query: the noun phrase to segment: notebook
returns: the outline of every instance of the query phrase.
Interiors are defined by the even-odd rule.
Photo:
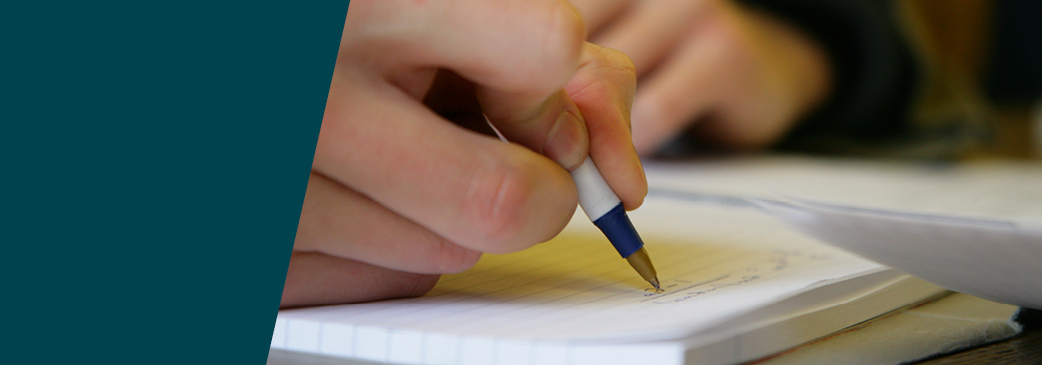
[[[1041,216],[1042,166],[996,163],[960,165],[942,164],[903,164],[790,157],[772,157],[691,163],[646,165],[651,190],[644,206],[631,214],[657,267],[665,292],[654,292],[625,263],[580,211],[558,238],[516,254],[484,256],[472,270],[443,277],[431,293],[419,298],[371,303],[283,310],[277,316],[271,348],[338,358],[402,364],[700,364],[735,363],[762,359],[877,317],[949,293],[942,288],[812,238],[815,233],[780,214],[781,221],[764,212],[762,201],[793,196],[869,209],[911,209],[932,214],[958,213],[1021,221],[1022,217]],[[864,223],[863,216],[835,224]],[[831,230],[873,235],[866,230]],[[816,207],[815,213],[839,216]],[[885,241],[892,246],[907,243]]]
[[[520,253],[484,256],[473,269],[457,275],[445,275],[431,293],[419,298],[370,303],[283,310],[278,313],[271,346],[276,349],[399,364],[675,364],[732,363],[757,359],[823,336],[900,308],[944,293],[944,289],[823,244],[748,206],[704,204],[653,197],[630,216],[644,237],[647,248],[658,269],[664,292],[657,292],[631,270],[580,211],[559,237]]]

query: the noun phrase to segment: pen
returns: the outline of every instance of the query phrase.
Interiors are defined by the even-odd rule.
[[[656,271],[644,247],[644,243],[629,219],[620,200],[604,179],[591,158],[587,156],[583,163],[571,173],[579,195],[579,204],[587,216],[605,235],[618,252],[640,276],[658,290],[661,290]],[[505,143],[510,143],[492,123],[486,115],[482,114],[486,125],[490,128],[492,133]]]
[[[589,156],[585,161],[575,170],[571,174],[578,191],[579,203],[585,213],[589,218],[605,235],[618,252],[640,276],[654,286],[657,290],[661,290],[656,272],[644,247],[643,242],[627,215],[620,199],[608,185]]]

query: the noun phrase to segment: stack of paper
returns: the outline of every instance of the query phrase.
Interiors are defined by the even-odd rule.
[[[1000,302],[1038,309],[1042,308],[1042,231],[1022,227],[1013,221],[924,214],[795,201],[787,202],[759,200],[763,208],[811,236],[878,262],[886,264],[953,290]]]
[[[753,208],[709,206],[654,198],[631,217],[644,234],[647,249],[656,263],[665,292],[657,293],[631,270],[580,212],[562,236],[523,252],[507,255],[487,255],[470,271],[445,277],[429,295],[415,299],[279,311],[272,343],[273,348],[404,364],[634,364],[731,363],[759,358],[825,335],[942,292],[940,288],[819,243],[792,230]]]
[[[775,157],[712,163],[652,166],[652,193],[677,200],[745,205],[752,202],[801,231],[822,241],[953,290],[1000,302],[1039,309],[1042,305],[1042,227],[1042,164],[991,161],[960,164],[920,164]]]
[[[901,216],[901,225],[865,227],[865,212],[917,207],[928,215],[968,211],[1007,221],[1032,222],[1033,214],[1042,213],[1042,190],[1036,190],[1042,169],[1027,171],[1003,165],[965,167],[856,164],[804,159],[760,159],[734,162],[649,166],[648,176],[652,191],[643,207],[631,215],[658,270],[665,292],[655,292],[620,259],[603,236],[579,213],[559,238],[513,255],[486,255],[471,271],[444,277],[430,294],[417,298],[373,303],[280,310],[272,339],[272,348],[328,356],[403,364],[697,364],[735,363],[763,358],[901,308],[945,294],[942,288],[824,243],[813,236],[934,281],[936,277],[881,259],[890,248],[930,240],[909,241],[909,235],[936,234],[890,210],[884,216]],[[1023,263],[1042,260],[1033,237],[1003,251],[1024,253]],[[908,256],[908,262],[918,262],[933,270],[944,270],[941,261],[971,256],[937,255],[934,261]],[[973,293],[991,278],[951,288]],[[856,206],[817,204],[808,201],[829,201]],[[936,246],[916,248],[922,253],[945,248]],[[780,195],[811,200],[775,199]],[[1019,270],[996,271],[996,277]],[[1036,297],[1022,294],[1025,304]]]

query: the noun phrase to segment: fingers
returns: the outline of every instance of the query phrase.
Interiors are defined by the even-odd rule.
[[[431,290],[438,281],[439,275],[416,274],[397,271],[350,260],[338,258],[317,253],[306,253],[292,252],[280,305],[281,308],[310,305],[365,302],[378,300],[419,296]]]
[[[570,171],[578,167],[586,158],[589,147],[588,132],[582,114],[579,109],[563,90],[559,90],[544,100],[528,100],[518,97],[514,93],[493,91],[485,88],[479,88],[478,97],[483,110],[490,120],[508,140],[519,143],[551,159]]]
[[[476,97],[487,116],[512,139],[557,162],[567,169],[574,169],[585,159],[588,148],[586,130],[577,107],[559,90],[575,71],[585,35],[584,25],[578,12],[565,0],[522,0],[493,1],[464,0],[449,2],[426,2],[418,3],[398,1],[377,2],[365,1],[356,9],[353,4],[345,28],[362,28],[344,32],[340,63],[366,63],[381,70],[385,78],[415,96],[416,86],[430,80],[433,74],[407,70],[442,68],[448,69],[478,86]],[[394,54],[376,65],[365,61],[375,54]]]
[[[585,160],[587,148],[607,181],[629,210],[640,206],[647,191],[646,181],[641,164],[630,141],[629,118],[636,78],[632,63],[621,52],[586,43],[579,68],[563,89],[541,104],[535,115],[511,118],[509,113],[497,113],[502,105],[511,103],[511,98],[505,95],[487,96],[482,101],[483,108],[497,127],[509,140],[518,142],[554,160],[570,171],[575,169]],[[498,120],[491,115],[504,114]]]
[[[441,237],[472,250],[495,253],[512,252],[552,238],[565,226],[575,210],[577,195],[569,174],[555,163],[520,146],[509,144],[466,130],[445,121],[395,88],[388,87],[362,92],[353,89],[360,81],[350,75],[334,72],[334,79],[316,149],[313,169],[366,196],[396,213],[425,227]]]
[[[699,15],[711,1],[673,0],[640,1],[631,14],[623,16],[591,41],[603,46],[616,49],[629,56],[636,67],[638,75],[642,75],[650,70],[672,50],[674,45],[680,42],[687,33],[688,29],[699,22]]]
[[[384,57],[375,67],[382,67],[386,71],[417,67],[442,67],[451,69],[465,78],[494,90],[507,91],[530,102],[544,99],[558,89],[573,73],[585,35],[585,30],[580,14],[565,0],[512,0],[494,1],[472,0],[446,1],[406,1],[360,0],[350,5],[341,46],[343,56],[365,58],[375,54],[393,54],[395,57]]]
[[[724,63],[730,66],[731,87],[722,91],[718,116],[698,124],[694,131],[704,138],[711,138],[718,144],[738,149],[752,149],[774,144],[807,112],[822,102],[829,93],[831,73],[826,55],[818,45],[795,29],[768,14],[738,6],[731,6],[722,12],[715,33],[722,43],[731,45],[720,52],[726,55]]]
[[[730,94],[728,88],[734,87],[729,74],[742,66],[726,63],[735,58],[730,55],[732,39],[696,29],[677,51],[664,63],[640,86],[633,110],[633,143],[638,153],[643,155],[653,152],[666,142],[685,129],[699,117],[707,114],[718,102],[721,95]],[[713,24],[702,24],[706,28],[713,28]]]
[[[630,133],[630,110],[633,99],[636,80],[635,71],[632,64],[626,56],[620,52],[588,43],[576,75],[566,84],[565,89],[585,118],[590,140],[590,154],[607,182],[623,202],[626,209],[631,210],[640,206],[647,193],[647,183],[640,161],[632,144]]]
[[[461,247],[448,241],[427,229],[402,217],[367,198],[343,186],[320,175],[312,173],[309,180],[294,245],[294,251],[313,251],[396,270],[418,273],[436,274],[460,272],[469,268],[481,257],[479,252]]]

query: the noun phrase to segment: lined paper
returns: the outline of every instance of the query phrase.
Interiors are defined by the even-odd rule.
[[[1021,217],[1041,217],[1042,167],[1014,164],[918,165],[774,157],[679,165],[646,165],[651,193],[643,208],[629,214],[644,238],[666,292],[656,293],[635,274],[580,212],[559,238],[525,251],[507,255],[486,255],[471,271],[444,276],[431,293],[419,298],[372,303],[287,310],[280,311],[272,338],[272,348],[403,364],[671,364],[748,361],[794,344],[769,341],[788,329],[787,317],[817,323],[832,317],[850,319],[851,313],[864,311],[865,319],[940,292],[936,286],[894,277],[895,283],[874,282],[876,277],[892,277],[885,267],[809,238],[755,209],[744,197],[794,196],[879,209],[915,209],[927,212],[956,212],[1017,222],[1039,222]],[[828,293],[854,295],[851,298],[827,297]],[[831,225],[857,225],[849,221],[838,221]],[[802,301],[818,296],[817,305]]]
[[[621,259],[602,235],[580,213],[558,238],[521,252],[505,255],[485,255],[471,271],[445,276],[429,294],[419,298],[370,303],[287,310],[279,311],[278,321],[272,347],[399,363],[488,363],[488,359],[523,359],[526,364],[536,357],[559,358],[569,364],[598,358],[606,353],[619,360],[634,346],[657,346],[663,363],[683,363],[683,344],[664,341],[681,340],[733,318],[817,287],[882,270],[881,266],[821,244],[791,230],[769,216],[748,208],[724,208],[664,200],[650,199],[630,217],[644,234],[646,246],[657,268],[664,292],[656,292]],[[574,351],[588,351],[601,349],[579,357]]]

